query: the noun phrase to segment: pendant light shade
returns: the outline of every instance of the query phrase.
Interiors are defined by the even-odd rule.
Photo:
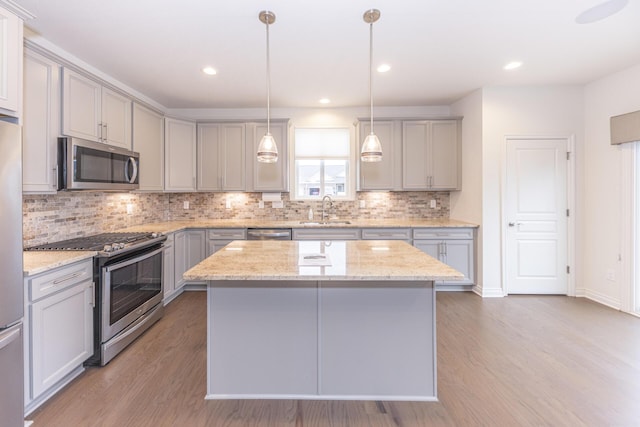
[[[382,159],[382,149],[381,144],[376,134],[372,131],[365,139],[362,146],[361,155],[361,162],[380,162]]]
[[[257,158],[258,162],[267,163],[275,163],[278,159],[278,152],[275,140],[270,132],[270,62],[269,39],[269,28],[270,24],[274,23],[276,18],[274,13],[270,11],[261,11],[258,19],[266,25],[266,56],[267,98],[267,131],[260,141],[257,152]]]
[[[257,152],[257,161],[264,163],[273,163],[277,162],[278,157],[278,153],[277,146],[275,140],[271,134],[268,131],[262,138],[259,144]]]
[[[370,50],[369,73],[369,84],[370,106],[370,126],[371,132],[364,140],[361,151],[361,162],[380,162],[382,159],[382,147],[378,138],[374,132],[373,121],[373,97],[372,90],[373,56],[373,23],[379,19],[380,15],[380,11],[376,9],[370,9],[365,12],[363,16],[364,21],[370,25]]]

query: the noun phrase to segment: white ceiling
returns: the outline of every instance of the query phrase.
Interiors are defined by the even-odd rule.
[[[270,27],[272,76],[271,106],[276,107],[318,107],[321,96],[331,98],[330,107],[368,106],[369,26],[361,19],[364,12],[372,7],[381,10],[381,18],[374,26],[374,65],[385,61],[393,66],[389,73],[373,75],[374,104],[389,106],[446,105],[483,86],[504,85],[583,84],[640,62],[640,0],[631,0],[626,8],[603,21],[582,25],[575,23],[576,15],[604,0],[325,0],[319,1],[281,0],[13,0],[37,17],[25,24],[59,47],[168,108],[244,108],[265,106],[266,100],[266,27],[258,19],[259,11],[269,9],[276,13],[276,22]],[[510,60],[523,60],[524,66],[508,73],[501,68]],[[209,78],[200,71],[207,64],[218,69],[218,75]]]

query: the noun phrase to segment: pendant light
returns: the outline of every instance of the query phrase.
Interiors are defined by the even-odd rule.
[[[370,9],[364,13],[363,17],[364,21],[370,25],[370,40],[369,83],[370,107],[370,133],[364,140],[361,151],[361,162],[380,162],[382,159],[382,146],[377,136],[374,132],[373,121],[373,102],[372,87],[373,65],[373,23],[379,19],[380,15],[380,11],[376,9]]]
[[[269,41],[269,25],[274,23],[276,18],[274,13],[270,11],[263,11],[259,13],[259,20],[266,25],[266,63],[267,85],[267,131],[260,141],[257,152],[257,158],[258,162],[267,163],[275,163],[278,159],[278,152],[275,140],[270,132],[270,64]]]

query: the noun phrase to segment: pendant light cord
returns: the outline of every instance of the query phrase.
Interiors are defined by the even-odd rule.
[[[370,63],[369,84],[370,106],[370,120],[371,134],[374,134],[373,123],[373,107],[372,84],[372,78],[373,72],[372,74],[373,64],[373,22],[370,22]]]
[[[270,60],[269,37],[269,21],[267,18],[266,29],[266,52],[267,74],[267,134],[270,134]]]

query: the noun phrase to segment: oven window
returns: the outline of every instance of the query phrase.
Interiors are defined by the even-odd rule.
[[[139,262],[128,265],[111,271],[110,325],[112,325],[139,307],[154,296],[162,292],[162,251]]]

